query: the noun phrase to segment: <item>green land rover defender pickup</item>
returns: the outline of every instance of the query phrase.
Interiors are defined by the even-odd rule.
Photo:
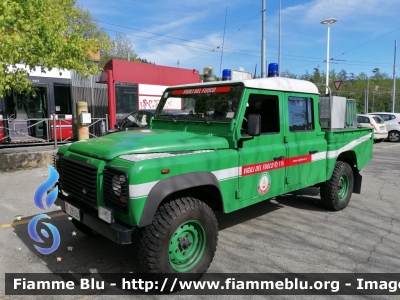
[[[372,159],[373,129],[355,127],[355,109],[349,109],[346,99],[341,97],[319,97],[318,89],[312,82],[278,77],[251,80],[211,82],[170,87],[164,91],[149,128],[145,130],[119,132],[62,146],[55,157],[55,165],[59,175],[57,204],[72,217],[73,223],[80,231],[89,235],[100,234],[119,244],[138,243],[139,263],[145,273],[205,273],[212,261],[217,247],[218,227],[215,213],[229,213],[274,197],[312,186],[320,187],[321,202],[326,208],[337,211],[347,206],[353,192],[361,193],[361,177],[359,171]],[[183,113],[169,114],[170,109],[177,109]],[[139,232],[134,239],[133,231]]]

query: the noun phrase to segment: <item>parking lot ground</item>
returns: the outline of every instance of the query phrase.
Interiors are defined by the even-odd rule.
[[[348,207],[340,212],[328,211],[321,206],[319,196],[301,195],[285,195],[247,208],[239,211],[217,217],[220,230],[217,252],[208,272],[215,273],[400,273],[400,204],[400,187],[398,183],[400,176],[400,144],[384,142],[374,145],[374,158],[361,172],[363,178],[362,193],[353,195]],[[60,231],[61,241],[59,248],[49,255],[42,255],[35,249],[34,244],[28,233],[27,224],[34,216],[44,212],[33,205],[33,196],[36,189],[48,176],[47,167],[0,173],[0,299],[38,299],[34,296],[4,296],[4,273],[120,273],[139,272],[136,243],[124,246],[117,245],[103,237],[88,237],[76,230],[67,215],[59,211],[54,207],[48,210],[51,223]],[[45,299],[128,299],[128,296],[46,296]],[[181,296],[194,299],[209,299],[209,296]],[[135,296],[140,299],[148,296]],[[231,295],[223,298],[230,299]],[[175,296],[179,298],[179,291]]]

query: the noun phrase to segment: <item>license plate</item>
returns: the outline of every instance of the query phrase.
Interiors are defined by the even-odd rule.
[[[384,130],[385,128],[385,126],[380,126],[380,130]]]
[[[80,215],[80,210],[72,205],[66,202],[65,203],[65,207],[66,213],[67,213],[74,218],[80,221],[81,220]]]

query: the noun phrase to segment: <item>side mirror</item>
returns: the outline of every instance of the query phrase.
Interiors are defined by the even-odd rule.
[[[120,128],[120,124],[118,123],[117,122],[114,126],[115,129],[119,129]]]
[[[261,132],[261,116],[257,114],[250,114],[248,117],[248,125],[247,132],[249,136],[259,136]]]

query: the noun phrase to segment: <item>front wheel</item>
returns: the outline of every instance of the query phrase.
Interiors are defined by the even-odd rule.
[[[347,206],[350,200],[352,194],[354,182],[354,177],[352,169],[348,163],[341,161],[337,161],[332,175],[329,180],[322,184],[320,191],[322,204],[327,208],[335,211],[339,211]]]
[[[384,141],[384,139],[375,139],[374,142],[376,143],[380,143]]]
[[[216,249],[218,237],[218,228],[217,221],[213,212],[207,205],[198,199],[186,197],[177,199],[167,203],[159,207],[153,220],[152,224],[146,226],[140,230],[139,258],[139,262],[144,272],[153,274],[162,273],[198,273],[200,278],[207,270],[213,259]]]

